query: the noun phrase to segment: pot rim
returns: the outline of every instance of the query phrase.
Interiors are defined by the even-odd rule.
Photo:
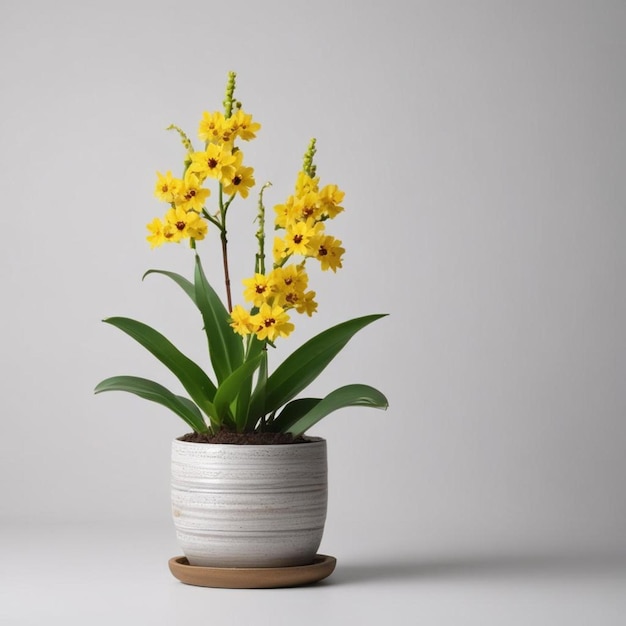
[[[255,449],[270,449],[291,447],[295,446],[302,447],[307,447],[313,445],[326,444],[326,439],[321,437],[313,436],[306,436],[311,441],[301,442],[297,442],[277,444],[243,444],[223,443],[197,442],[183,441],[180,437],[185,436],[182,435],[173,439],[172,443],[187,446],[211,446],[215,448],[220,447],[228,448]]]

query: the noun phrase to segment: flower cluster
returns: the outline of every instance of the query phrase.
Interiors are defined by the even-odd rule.
[[[332,269],[334,273],[342,265],[341,258],[344,251],[339,240],[325,233],[325,220],[335,218],[343,209],[340,204],[345,194],[335,185],[327,185],[319,190],[319,178],[310,176],[307,172],[301,171],[298,175],[295,194],[290,196],[286,202],[275,207],[276,217],[275,223],[277,229],[283,229],[286,234],[282,237],[276,237],[273,245],[274,263],[281,266],[292,254],[315,258],[320,262],[322,270]]]
[[[345,194],[335,185],[327,185],[320,189],[312,161],[315,150],[315,140],[312,141],[305,155],[303,170],[299,172],[295,187],[295,193],[288,198],[286,202],[275,206],[275,230],[285,232],[282,236],[275,236],[273,247],[273,269],[268,273],[256,273],[253,277],[244,279],[244,298],[252,304],[249,310],[238,304],[232,311],[232,328],[243,336],[254,332],[259,340],[267,339],[272,342],[278,337],[290,335],[294,328],[287,311],[291,310],[311,316],[316,310],[315,292],[308,289],[308,275],[304,268],[308,258],[317,259],[323,271],[330,269],[334,272],[342,266],[342,256],[345,251],[341,246],[342,242],[325,232],[325,222],[337,216],[344,209],[340,205]],[[298,263],[287,263],[294,257],[302,258]]]
[[[279,232],[273,243],[273,268],[265,273],[264,232],[256,233],[260,244],[254,276],[243,280],[248,308],[239,305],[232,307],[230,295],[230,283],[227,279],[228,308],[231,328],[241,336],[255,335],[258,340],[271,342],[292,332],[295,326],[290,320],[290,311],[311,316],[316,310],[315,292],[308,289],[309,278],[305,269],[306,259],[315,259],[323,270],[335,271],[342,267],[343,246],[341,241],[326,233],[325,222],[342,212],[343,191],[333,184],[320,187],[314,163],[315,143],[313,138],[305,154],[302,171],[298,173],[294,192],[284,203],[275,206],[275,230]],[[244,166],[242,150],[236,145],[236,140],[249,141],[254,139],[261,126],[242,110],[241,103],[233,99],[234,77],[232,73],[227,86],[224,112],[204,112],[198,128],[198,137],[204,141],[204,151],[194,151],[191,141],[181,129],[173,125],[169,128],[178,131],[186,150],[182,178],[175,178],[170,171],[157,173],[154,195],[171,206],[163,219],[156,218],[146,226],[150,232],[147,239],[153,248],[167,242],[176,243],[187,239],[195,249],[195,241],[205,239],[209,221],[221,231],[223,243],[225,275],[228,271],[225,248],[227,212],[236,195],[246,199],[255,183],[253,167]],[[218,186],[217,211],[209,213],[206,204],[212,192],[205,184],[212,179]],[[265,217],[260,191],[260,230],[264,228]]]
[[[293,333],[292,313],[310,315],[317,311],[316,293],[309,288],[309,267],[335,272],[342,267],[343,243],[326,232],[327,223],[341,213],[344,194],[335,184],[321,185],[314,166],[315,140],[310,141],[293,192],[284,203],[274,206],[274,234],[266,270],[264,190],[271,184],[266,182],[258,192],[256,246],[252,276],[243,280],[245,306],[232,304],[229,264],[227,218],[234,200],[246,199],[255,183],[254,170],[246,165],[238,143],[254,139],[260,127],[234,98],[236,73],[229,72],[223,112],[204,112],[197,131],[204,149],[196,151],[189,137],[175,124],[167,128],[178,132],[185,149],[181,177],[174,176],[171,171],[158,172],[154,195],[168,205],[164,218],[156,218],[148,225],[148,240],[153,248],[162,244],[187,242],[195,255],[192,281],[172,271],[151,268],[144,275],[163,275],[175,282],[189,297],[201,315],[211,368],[208,373],[157,330],[138,320],[116,316],[104,320],[137,341],[171,371],[187,394],[176,393],[154,380],[128,375],[110,377],[97,384],[95,392],[124,391],[167,407],[203,438],[225,431],[235,433],[288,433],[297,438],[330,413],[347,406],[386,408],[389,402],[378,389],[362,384],[343,385],[322,398],[298,396],[329,364],[355,334],[385,314],[372,314],[350,319],[326,329],[296,348],[273,372],[269,372],[268,353],[275,340]],[[222,256],[225,297],[224,301],[205,275],[196,243],[208,235],[219,235]]]
[[[199,125],[198,137],[205,142],[205,150],[194,151],[191,142],[181,130],[174,126],[169,127],[178,130],[188,151],[182,178],[175,178],[170,171],[165,174],[158,172],[154,195],[171,206],[163,219],[156,218],[147,226],[150,232],[147,238],[153,248],[167,242],[177,243],[185,239],[202,240],[206,234],[209,221],[213,222],[220,219],[209,215],[205,207],[206,201],[212,191],[203,186],[209,178],[219,183],[220,209],[224,209],[238,193],[243,199],[249,195],[249,189],[255,185],[254,169],[243,164],[243,153],[235,144],[236,139],[247,141],[255,138],[260,125],[252,120],[252,116],[239,109],[228,118],[222,112],[204,113]],[[229,196],[229,200],[223,201],[223,195]]]

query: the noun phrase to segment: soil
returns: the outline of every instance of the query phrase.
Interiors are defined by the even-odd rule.
[[[184,441],[198,443],[221,444],[248,445],[272,445],[283,444],[306,443],[311,441],[311,439],[301,435],[295,437],[290,433],[257,432],[243,433],[238,433],[222,430],[216,434],[191,432],[179,437],[179,440]]]

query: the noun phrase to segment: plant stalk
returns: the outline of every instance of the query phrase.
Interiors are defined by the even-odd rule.
[[[232,313],[232,305],[231,288],[229,270],[227,241],[226,218],[226,211],[227,207],[224,206],[223,197],[223,190],[220,182],[219,189],[220,228],[220,233],[224,274],[225,285],[227,301],[228,312]]]
[[[273,183],[268,181],[264,184],[259,193],[258,208],[257,219],[259,224],[256,235],[259,247],[255,259],[255,273],[265,274],[265,208],[263,202],[263,191]]]
[[[230,314],[232,311],[232,303],[230,281],[228,261],[227,250],[227,241],[226,232],[224,228],[221,234],[222,251],[224,271],[225,284],[227,299],[228,310]]]

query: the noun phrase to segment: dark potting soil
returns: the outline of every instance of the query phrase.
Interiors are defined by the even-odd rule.
[[[201,443],[224,444],[247,445],[272,445],[283,444],[306,443],[311,441],[311,439],[301,435],[295,437],[290,433],[255,432],[247,433],[238,433],[222,430],[215,434],[191,432],[179,437],[179,440],[188,442]]]

